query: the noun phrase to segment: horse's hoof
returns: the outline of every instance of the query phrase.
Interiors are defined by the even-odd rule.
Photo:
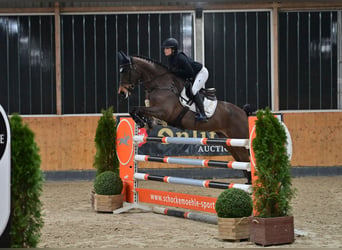
[[[148,128],[149,130],[153,128],[153,125],[151,120],[150,120],[146,121],[147,130]]]
[[[143,123],[137,123],[139,129],[146,127],[145,126],[145,124]]]
[[[138,128],[142,128],[145,127],[145,123],[141,118],[137,116],[133,116],[131,115],[134,121],[138,126]]]

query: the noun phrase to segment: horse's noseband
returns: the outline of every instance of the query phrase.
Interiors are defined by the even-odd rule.
[[[135,87],[135,85],[133,84],[131,84],[127,86],[128,91],[129,90],[133,90]]]

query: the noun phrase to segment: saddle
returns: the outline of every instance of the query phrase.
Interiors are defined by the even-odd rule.
[[[209,88],[205,89],[202,89],[198,92],[203,100],[204,109],[207,116],[209,118],[213,115],[215,111],[217,106],[216,89],[214,88]],[[192,94],[188,87],[184,87],[180,94],[179,99],[179,100],[183,107],[188,107],[192,112],[196,112],[196,106],[193,100],[189,97]]]

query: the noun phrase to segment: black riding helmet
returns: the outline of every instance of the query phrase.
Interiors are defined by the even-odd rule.
[[[176,50],[178,50],[179,45],[178,41],[174,38],[169,38],[165,40],[162,45],[163,48],[172,48]]]

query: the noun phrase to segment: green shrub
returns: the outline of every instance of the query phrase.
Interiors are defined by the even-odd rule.
[[[286,145],[287,143],[287,138],[285,129],[278,119],[271,113],[269,107],[264,110],[260,110],[257,112],[256,129],[256,136],[252,143],[256,161],[256,170],[255,174],[258,178],[253,182],[254,208],[257,217],[271,217],[288,216],[291,209],[290,202],[295,193],[295,189],[292,189],[292,183],[290,171],[290,163]]]
[[[113,107],[110,107],[106,110],[102,110],[102,117],[99,119],[95,137],[95,142],[96,152],[93,165],[97,169],[96,176],[105,171],[112,171],[119,174],[119,164],[118,159],[116,153],[116,121],[113,116]]]
[[[11,247],[22,248],[35,248],[40,239],[40,231],[44,223],[42,217],[42,205],[40,198],[42,191],[42,183],[43,181],[42,172],[40,168],[41,161],[39,153],[39,149],[34,140],[34,133],[30,130],[26,124],[24,125],[20,116],[16,114],[10,119],[11,131],[11,215],[11,225],[10,229]]]
[[[251,216],[253,208],[252,203],[252,199],[249,194],[245,191],[240,189],[233,188],[231,189],[227,189],[222,192],[219,196],[216,202],[215,207],[218,217],[225,218],[235,218],[246,217]]]
[[[119,175],[111,171],[105,171],[100,174],[95,178],[94,187],[95,193],[101,195],[116,195],[122,193],[123,183]]]

